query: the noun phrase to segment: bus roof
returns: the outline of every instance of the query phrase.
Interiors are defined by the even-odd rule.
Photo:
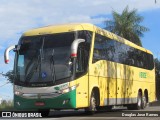
[[[51,34],[64,32],[68,32],[80,30],[88,30],[93,31],[93,27],[94,25],[87,23],[69,23],[71,24],[66,24],[52,25],[39,28],[38,28],[31,30],[28,31],[23,34],[23,36],[32,36],[36,35]]]
[[[128,40],[121,37],[108,31],[98,27],[92,24],[88,23],[68,23],[70,24],[66,24],[52,25],[43,27],[34,29],[27,31],[22,35],[25,36],[32,36],[39,35],[52,34],[57,33],[68,32],[82,30],[87,30],[98,33],[102,35],[123,43],[138,49],[148,53],[152,54],[151,51],[148,50],[133,43],[129,41]]]

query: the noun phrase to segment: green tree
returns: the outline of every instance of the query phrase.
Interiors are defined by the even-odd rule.
[[[142,46],[142,44],[140,38],[141,37],[143,36],[143,32],[145,32],[149,30],[149,29],[139,24],[143,21],[144,18],[141,16],[137,14],[137,9],[134,9],[130,11],[129,10],[128,5],[122,12],[121,14],[117,13],[116,11],[112,11],[113,19],[114,20],[108,20],[104,21],[105,23],[105,29],[110,31],[122,37],[127,39],[132,42],[140,46]]]
[[[13,109],[13,101],[11,100],[6,101],[8,100],[2,100],[2,103],[0,105],[0,110],[2,111],[6,110],[10,110]]]
[[[155,62],[156,73],[157,75],[160,74],[160,62],[157,58],[154,60]]]
[[[159,101],[160,99],[160,62],[156,57],[155,61],[155,65],[156,79],[156,95]]]
[[[0,73],[0,74],[6,78],[7,78],[7,80],[11,82],[12,84],[15,76],[14,75],[14,71],[13,70],[9,70],[8,72],[4,74],[5,73]]]

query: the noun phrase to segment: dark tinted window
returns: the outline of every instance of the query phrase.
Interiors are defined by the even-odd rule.
[[[89,57],[90,47],[92,36],[92,32],[88,31],[78,31],[77,38],[81,39],[85,39],[85,42],[79,44],[77,53],[77,57],[76,70],[76,77],[78,77],[86,73],[87,69],[88,69],[88,65]]]
[[[17,53],[17,61],[16,72],[17,78],[15,82],[15,84],[19,85],[32,86],[42,86],[42,84],[48,85],[52,85],[57,82],[65,79],[69,79],[71,77],[72,73],[70,62],[71,45],[75,38],[73,32],[68,32],[64,33],[60,33],[48,35],[34,36],[26,36],[22,37],[19,43],[21,45],[20,49]]]
[[[134,48],[120,42],[113,40],[110,39],[106,37],[102,36],[98,34],[96,34],[95,38],[94,51],[93,62],[95,62],[99,60],[106,60],[115,62],[123,64],[129,65],[146,69],[152,70],[154,68],[153,57],[152,55]]]

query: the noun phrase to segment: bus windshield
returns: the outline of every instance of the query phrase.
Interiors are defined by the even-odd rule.
[[[71,45],[74,39],[74,34],[75,33],[72,32],[68,33],[62,33],[49,35],[33,36],[26,36],[21,38],[19,43],[20,47],[20,49],[17,53],[16,66],[16,83],[31,84],[37,84],[50,83],[54,83],[54,82],[62,79],[71,77],[72,73],[71,61],[70,56],[70,51]]]

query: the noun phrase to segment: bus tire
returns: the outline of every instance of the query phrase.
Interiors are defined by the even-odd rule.
[[[85,108],[85,112],[88,114],[93,114],[97,111],[96,104],[96,100],[95,93],[96,92],[92,91],[90,99],[90,101],[89,105],[90,103],[89,107]]]
[[[142,109],[143,102],[142,101],[142,93],[140,92],[138,92],[137,102],[136,107],[137,111],[138,110]]]
[[[146,95],[144,95],[142,99],[142,109],[145,109],[147,105]]]
[[[137,102],[138,103],[134,104],[127,105],[128,110],[138,110],[142,109],[143,102],[142,101],[142,94],[143,93],[139,92],[138,91]]]

